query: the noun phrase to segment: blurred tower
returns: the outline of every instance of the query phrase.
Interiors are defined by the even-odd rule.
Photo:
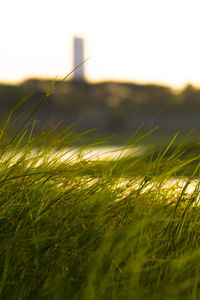
[[[84,61],[84,42],[83,38],[75,37],[74,36],[73,43],[73,68],[75,68]],[[83,64],[77,68],[74,72],[74,80],[79,81],[84,81],[84,64]]]

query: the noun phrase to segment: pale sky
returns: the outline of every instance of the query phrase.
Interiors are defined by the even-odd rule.
[[[85,38],[85,57],[92,57],[85,65],[88,80],[104,80],[111,79],[138,82],[152,82],[162,83],[176,87],[180,87],[189,82],[200,86],[200,0],[104,0],[98,1],[90,0],[0,0],[0,82],[20,81],[28,77],[62,77],[72,70],[72,37],[76,35]]]

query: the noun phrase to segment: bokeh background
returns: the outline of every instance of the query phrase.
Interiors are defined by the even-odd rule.
[[[63,126],[76,122],[75,127],[76,131],[83,131],[97,127],[96,134],[100,137],[115,135],[117,143],[121,143],[137,131],[145,132],[159,125],[159,129],[150,137],[156,143],[166,143],[179,129],[181,138],[189,135],[189,141],[197,141],[200,136],[200,43],[198,36],[200,25],[199,13],[200,3],[196,0],[170,0],[166,1],[150,0],[101,1],[35,0],[17,0],[8,0],[0,3],[0,34],[1,38],[0,59],[0,113],[2,117],[21,99],[27,95],[32,95],[25,106],[22,119],[26,117],[45,93],[53,80],[57,78],[55,85],[55,92],[41,106],[36,116],[38,129],[48,123],[51,127],[63,119]],[[63,83],[62,79],[80,63],[87,58],[91,58],[78,68],[84,70],[84,76],[76,78],[74,71]],[[83,49],[75,50],[74,43],[75,37],[80,38],[83,44]],[[20,110],[16,113],[15,128],[20,127]],[[82,55],[75,60],[75,51]]]

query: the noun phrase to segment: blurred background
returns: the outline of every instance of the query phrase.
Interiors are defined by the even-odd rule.
[[[1,39],[0,58],[0,115],[1,119],[23,97],[30,94],[30,98],[25,107],[22,121],[31,111],[48,89],[52,82],[56,78],[54,93],[42,104],[36,115],[38,130],[46,123],[51,128],[61,120],[64,127],[75,121],[75,128],[78,132],[96,128],[95,136],[102,137],[115,135],[114,143],[122,143],[135,132],[145,132],[159,125],[158,129],[146,142],[167,143],[179,129],[181,138],[188,136],[190,141],[197,141],[200,137],[200,43],[198,36],[200,25],[199,11],[200,5],[199,0],[170,0],[166,1],[148,0],[100,1],[36,0],[8,0],[0,3],[0,35]],[[20,110],[16,113],[15,128],[20,127]],[[87,58],[90,58],[80,66],[64,81],[61,80]]]

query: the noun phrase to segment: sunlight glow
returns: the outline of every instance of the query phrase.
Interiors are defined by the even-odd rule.
[[[87,78],[92,81],[109,79],[140,82],[155,82],[168,84],[175,87],[179,87],[189,82],[200,85],[200,42],[198,38],[200,25],[199,11],[200,5],[199,0],[170,0],[166,1],[154,0],[130,0],[120,1],[114,0],[106,1],[78,0],[74,1],[62,0],[31,0],[27,1],[23,0],[8,0],[0,3],[0,10],[1,14],[0,23],[1,49],[0,54],[0,81],[20,81],[27,77],[54,77],[58,75],[63,78],[72,68],[72,39],[75,34],[85,38],[86,48],[86,57],[92,57],[86,64]]]

